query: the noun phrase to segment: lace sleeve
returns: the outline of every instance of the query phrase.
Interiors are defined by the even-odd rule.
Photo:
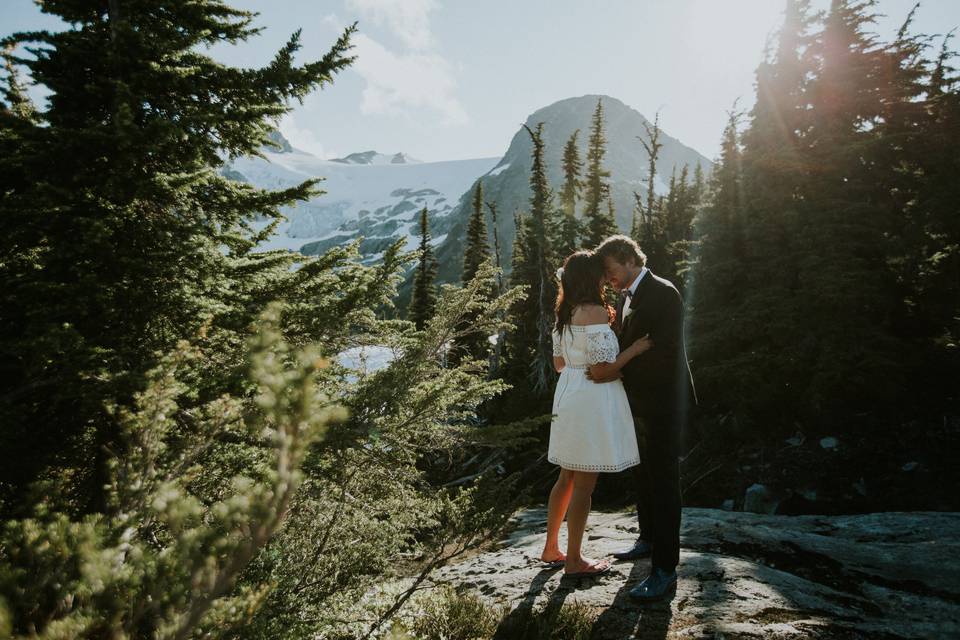
[[[561,336],[554,330],[552,333],[552,352],[554,357],[562,357],[562,353]]]
[[[615,361],[619,353],[619,345],[616,337],[611,330],[604,330],[604,331],[588,333],[586,337],[587,339],[587,360],[588,364],[597,364],[603,362],[611,363]]]

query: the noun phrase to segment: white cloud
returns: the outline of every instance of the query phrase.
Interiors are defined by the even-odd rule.
[[[406,107],[425,108],[438,113],[444,125],[460,125],[469,121],[466,111],[455,94],[456,82],[453,67],[441,56],[431,52],[395,53],[363,33],[353,38],[357,59],[352,67],[367,83],[362,95],[361,111],[366,114],[385,114],[402,115]]]
[[[346,0],[347,9],[355,11],[370,19],[379,26],[385,26],[398,36],[406,47],[415,51],[422,51],[433,47],[434,40],[429,21],[429,13],[438,6],[436,0]]]
[[[334,151],[326,149],[315,135],[310,129],[299,126],[293,113],[287,113],[280,121],[278,127],[282,135],[290,142],[291,146],[308,152],[322,159],[327,159],[337,157],[337,155]]]

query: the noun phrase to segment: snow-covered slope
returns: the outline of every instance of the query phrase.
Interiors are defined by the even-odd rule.
[[[332,246],[363,237],[360,249],[365,261],[375,261],[389,245],[399,238],[407,238],[406,249],[414,249],[417,243],[417,216],[422,207],[428,208],[434,245],[445,240],[446,222],[461,195],[481,176],[497,163],[497,158],[427,163],[416,162],[400,154],[390,155],[373,153],[351,154],[349,162],[323,160],[292,147],[290,151],[264,150],[265,158],[242,158],[234,160],[225,170],[225,174],[263,188],[280,189],[317,176],[324,179],[320,186],[326,194],[285,209],[286,221],[280,224],[275,234],[261,246],[261,250],[284,249],[300,251],[308,255],[320,254]],[[405,157],[405,163],[383,161],[383,158]],[[267,221],[253,224],[258,229],[266,226]],[[358,156],[369,156],[364,163]]]
[[[379,164],[403,164],[418,163],[422,162],[403,153],[389,154],[382,154],[372,150],[363,152],[353,153],[343,158],[334,158],[330,161],[346,164],[360,164],[364,165]]]

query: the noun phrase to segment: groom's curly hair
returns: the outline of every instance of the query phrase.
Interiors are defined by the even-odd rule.
[[[562,335],[564,328],[571,324],[573,312],[578,305],[595,304],[605,307],[611,322],[615,316],[613,309],[606,301],[605,296],[603,260],[593,251],[578,251],[567,257],[564,263],[555,309],[556,315],[555,330]]]
[[[626,264],[628,259],[632,259],[637,268],[646,266],[647,257],[633,239],[624,235],[615,235],[607,238],[594,250],[602,262],[604,258],[610,257],[620,264]]]

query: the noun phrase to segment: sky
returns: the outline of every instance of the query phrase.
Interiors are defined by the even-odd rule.
[[[328,159],[370,149],[385,153],[403,152],[424,162],[502,156],[518,128],[531,112],[567,97],[602,93],[619,99],[651,119],[658,110],[663,131],[711,158],[717,154],[727,112],[739,98],[738,108],[747,109],[754,103],[754,74],[769,36],[777,30],[782,18],[783,0],[253,0],[232,0],[231,6],[260,13],[256,23],[266,29],[260,36],[236,46],[218,44],[209,55],[236,66],[264,66],[296,29],[303,29],[299,62],[317,60],[327,52],[345,26],[358,21],[359,31],[353,39],[357,61],[331,84],[304,99],[280,123],[281,130],[294,146]],[[0,36],[13,31],[63,27],[55,18],[43,15],[31,0],[0,0]],[[960,25],[960,0],[924,0],[914,23],[914,32],[940,35]],[[878,0],[876,34],[891,39],[916,0]],[[826,8],[830,0],[812,0],[815,8]]]

